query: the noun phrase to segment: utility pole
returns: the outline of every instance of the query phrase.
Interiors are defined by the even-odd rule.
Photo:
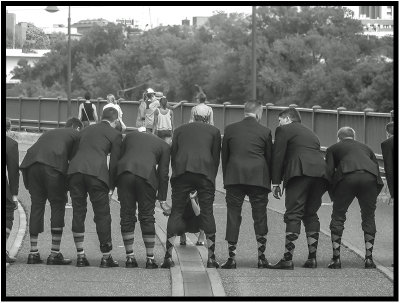
[[[252,96],[252,100],[256,100],[257,96],[256,91],[256,40],[255,42],[256,34],[256,8],[254,5],[252,8],[252,80],[251,84]]]

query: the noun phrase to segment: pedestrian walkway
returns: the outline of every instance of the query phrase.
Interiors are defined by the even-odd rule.
[[[389,297],[394,295],[393,282],[377,269],[367,270],[363,269],[363,259],[346,247],[342,247],[342,270],[331,270],[326,268],[331,256],[331,245],[329,237],[321,234],[318,252],[318,269],[303,269],[301,266],[307,257],[308,252],[304,230],[297,241],[294,256],[295,269],[291,271],[264,269],[257,269],[257,248],[249,203],[244,203],[242,215],[243,219],[237,249],[237,270],[206,269],[207,248],[194,246],[196,239],[194,235],[189,234],[187,247],[180,247],[178,236],[173,256],[176,266],[170,270],[164,269],[145,270],[145,250],[140,231],[140,225],[136,224],[134,250],[140,268],[130,269],[125,268],[125,252],[119,226],[119,204],[115,201],[111,203],[113,248],[112,256],[121,264],[119,268],[102,269],[98,267],[101,256],[90,201],[86,220],[85,251],[92,266],[84,268],[75,268],[76,254],[71,231],[72,209],[66,209],[66,221],[61,249],[65,257],[73,259],[72,265],[66,266],[26,265],[29,248],[28,229],[17,258],[17,262],[6,269],[6,296],[90,296],[94,297],[119,296],[205,296],[259,296],[278,297],[294,296],[340,297],[347,296]],[[278,211],[268,210],[269,232],[266,253],[268,260],[274,263],[278,261],[284,252],[284,225],[282,215]],[[217,225],[216,244],[216,260],[221,264],[229,257],[225,239],[226,217],[225,195],[220,191],[216,191],[214,210]],[[160,266],[165,252],[166,224],[167,220],[157,205],[155,216],[157,236],[155,248],[155,258]],[[49,223],[50,207],[46,205],[45,232],[39,236],[39,250],[45,262],[50,251],[51,239]],[[19,196],[29,219],[30,199],[21,179]],[[283,206],[283,200],[274,200],[270,194],[269,206],[277,209]],[[222,181],[220,175],[217,179],[217,189],[221,190]],[[326,226],[326,218],[321,216],[321,225]],[[20,160],[25,156],[22,150]],[[353,229],[349,225],[346,230]]]

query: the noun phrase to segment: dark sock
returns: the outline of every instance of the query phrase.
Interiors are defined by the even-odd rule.
[[[256,238],[258,246],[258,259],[266,260],[265,259],[265,253],[264,255],[266,248],[266,243],[267,241],[266,236],[264,236],[256,235]]]
[[[331,237],[333,252],[333,259],[339,259],[340,257],[340,251],[341,241],[342,235],[338,235],[333,233],[331,233]]]
[[[286,261],[290,261],[292,260],[295,247],[294,241],[295,242],[298,238],[299,233],[286,232],[285,243],[285,247],[284,260]]]
[[[235,260],[236,254],[236,250],[237,242],[234,242],[228,241],[228,245],[229,257],[230,258],[234,260]]]

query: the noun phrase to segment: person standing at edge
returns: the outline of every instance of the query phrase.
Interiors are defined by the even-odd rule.
[[[380,176],[378,163],[374,153],[368,146],[355,140],[355,131],[351,128],[346,126],[339,129],[337,134],[338,138],[338,142],[327,149],[326,154],[326,161],[328,168],[328,172],[331,177],[332,182],[328,192],[333,202],[333,207],[330,225],[332,245],[333,249],[333,257],[327,268],[336,269],[341,268],[340,253],[340,246],[346,218],[346,213],[354,198],[357,198],[361,209],[362,229],[364,231],[365,249],[365,268],[377,268],[373,261],[372,254],[376,232],[375,217],[375,213],[377,198],[383,186],[383,182]]]
[[[117,163],[120,155],[120,151],[122,140],[122,134],[115,129],[118,119],[118,113],[116,109],[110,107],[103,111],[101,122],[86,128],[80,133],[80,139],[77,145],[77,150],[75,155],[71,160],[68,171],[70,195],[72,200],[73,210],[72,230],[75,244],[77,251],[77,267],[89,266],[89,262],[86,258],[83,247],[85,227],[84,223],[85,221],[87,209],[87,195],[89,194],[94,213],[94,219],[100,244],[100,249],[103,255],[101,262],[100,267],[105,268],[118,266],[118,262],[113,260],[111,254],[112,248],[111,231],[110,198],[113,192],[115,185],[117,170]],[[107,156],[110,152],[110,156],[109,169],[107,166]]]
[[[248,195],[251,205],[257,244],[258,244],[258,268],[263,268],[267,267],[268,262],[264,255],[267,240],[266,236],[268,231],[267,220],[267,212],[268,194],[271,190],[271,178],[270,174],[272,150],[272,138],[270,129],[260,124],[263,109],[261,103],[256,101],[249,101],[245,103],[244,112],[245,117],[242,121],[229,125],[225,128],[221,154],[224,185],[226,192],[227,214],[226,240],[228,243],[229,259],[220,267],[227,269],[236,268],[236,249],[242,216],[241,215],[242,207],[245,195]]]
[[[395,123],[391,122],[386,125],[386,129],[387,139],[381,143],[382,157],[383,155],[385,173],[386,177],[387,185],[389,189],[390,195],[390,204],[393,204],[394,194],[394,190],[393,186],[394,182],[394,166],[393,157],[394,147],[393,143],[394,139],[393,132],[394,134],[394,124]]]
[[[134,255],[133,248],[135,224],[137,220],[136,215],[136,201],[138,204],[138,214],[147,257],[146,268],[152,269],[159,267],[154,259],[155,231],[155,225],[154,211],[156,200],[166,201],[169,177],[170,147],[166,142],[150,133],[135,131],[127,134],[122,144],[121,155],[117,168],[117,181],[118,195],[121,206],[120,212],[121,224],[121,232],[126,252],[126,268],[132,268],[138,266]]]
[[[172,205],[171,214],[168,219],[167,228],[167,233],[166,252],[162,268],[169,268],[175,265],[172,259],[172,250],[176,236],[184,233],[186,228],[183,216],[186,207],[189,202],[188,199],[190,192],[197,190],[200,209],[200,229],[204,230],[207,239],[208,255],[207,267],[212,268],[218,268],[219,265],[215,259],[215,236],[216,230],[215,219],[213,213],[213,205],[215,194],[215,180],[220,160],[221,140],[220,131],[215,127],[206,123],[195,121],[195,122],[183,125],[179,127],[174,131],[172,143],[171,154],[172,178],[171,176],[172,198]]]
[[[64,227],[65,207],[68,200],[67,193],[67,184],[66,175],[68,168],[68,161],[72,158],[75,144],[79,139],[79,131],[83,126],[82,122],[76,118],[70,118],[66,123],[65,128],[55,129],[49,131],[41,135],[40,137],[28,150],[25,157],[20,166],[22,173],[25,186],[29,191],[31,198],[31,207],[29,225],[29,230],[31,247],[27,263],[30,264],[39,264],[43,262],[40,257],[38,246],[38,235],[44,231],[44,215],[46,202],[48,199],[51,207],[51,234],[52,238],[51,253],[47,260],[47,265],[67,265],[71,263],[71,259],[65,259],[60,251],[61,241]]]
[[[286,210],[284,216],[284,221],[286,225],[285,250],[284,256],[279,262],[274,265],[269,264],[268,268],[277,269],[293,269],[294,267],[292,260],[295,247],[295,242],[300,234],[301,224],[302,220],[305,228],[309,252],[307,260],[302,267],[309,268],[317,268],[316,256],[318,245],[320,226],[319,218],[317,213],[322,203],[322,196],[325,192],[329,183],[325,160],[320,149],[320,143],[318,137],[309,129],[302,124],[300,114],[295,108],[288,108],[279,113],[278,117],[279,121],[279,125],[276,129],[272,155],[272,178],[273,194],[276,199],[280,199],[282,193],[279,185],[283,178],[283,188],[286,188],[285,203]]]
[[[8,241],[12,229],[14,217],[14,211],[18,206],[19,177],[19,156],[18,143],[13,139],[6,135],[6,166],[7,170],[5,191],[6,189],[6,204],[5,208],[6,212],[6,241]],[[17,260],[14,258],[9,256],[9,253],[6,249],[6,263],[13,263]],[[11,122],[9,118],[6,118],[6,132],[9,133],[11,126]]]
[[[90,101],[91,97],[89,92],[85,92],[85,102],[80,104],[78,112],[78,119],[81,120],[84,126],[85,127],[90,126],[89,125],[97,123],[98,119],[96,108],[94,104]]]

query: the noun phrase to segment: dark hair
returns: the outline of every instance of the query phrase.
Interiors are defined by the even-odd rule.
[[[294,122],[300,122],[301,124],[301,117],[299,112],[294,108],[289,108],[284,110],[279,113],[278,117],[284,117],[284,118],[288,117]]]
[[[348,126],[344,126],[339,129],[337,133],[337,137],[341,140],[342,140],[347,137],[351,137],[351,138],[355,139],[355,133],[354,129]]]
[[[89,92],[86,92],[84,96],[84,97],[86,100],[90,100],[91,98],[91,96]]]
[[[207,99],[205,94],[203,93],[199,93],[196,98],[202,103],[206,101],[206,99]]]
[[[167,98],[163,97],[162,97],[159,102],[160,102],[160,104],[165,100],[166,105],[168,102]]]
[[[110,122],[114,122],[117,118],[118,120],[118,112],[115,108],[111,107],[107,107],[109,108],[104,109],[102,115],[102,120],[106,120]]]
[[[389,122],[386,126],[385,128],[387,132],[391,135],[393,135],[394,131],[394,122]]]
[[[79,127],[79,128],[83,128],[83,123],[78,118],[74,117],[70,118],[66,121],[65,128],[69,128],[73,127],[71,128],[76,129]]]
[[[250,100],[245,103],[244,110],[245,113],[253,113],[253,114],[257,112],[262,105],[261,102],[254,100]]]
[[[10,130],[11,126],[11,122],[10,118],[6,117],[6,131]]]

